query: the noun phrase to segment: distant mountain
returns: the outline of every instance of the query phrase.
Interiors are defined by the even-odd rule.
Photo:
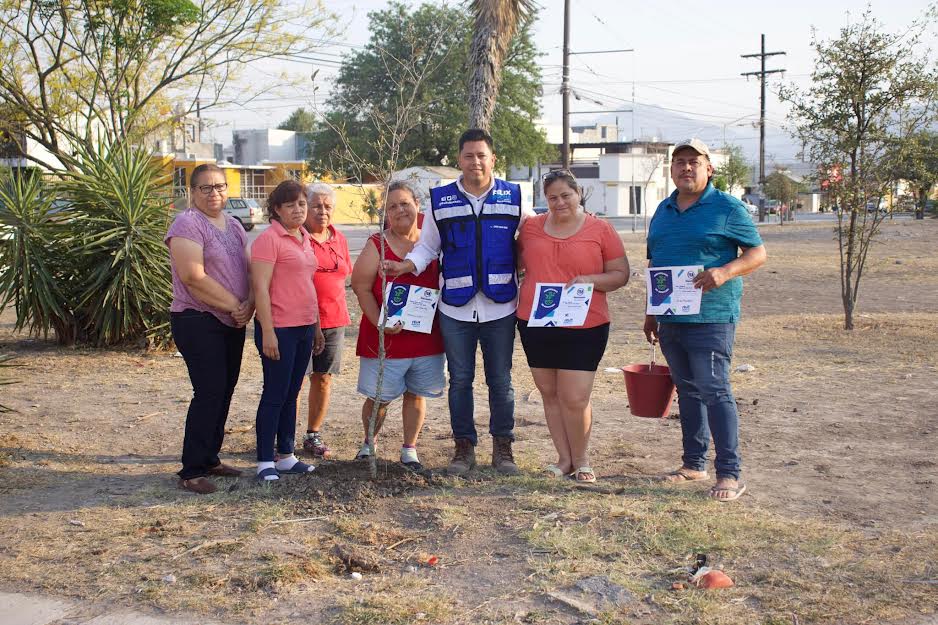
[[[700,138],[713,148],[721,147],[724,142],[742,147],[747,159],[753,163],[757,163],[759,146],[758,111],[754,112],[751,118],[727,125],[691,117],[653,105],[637,104],[635,116],[635,134],[637,139],[657,140],[674,142],[693,136]],[[774,162],[789,164],[800,160],[801,146],[783,130],[774,125],[766,124],[766,166],[768,170]],[[631,141],[632,122],[628,113],[618,115],[612,114],[599,114],[591,119],[588,115],[577,116],[576,125],[589,125],[593,123],[616,124],[618,119],[620,141]],[[755,124],[741,127],[735,124]]]

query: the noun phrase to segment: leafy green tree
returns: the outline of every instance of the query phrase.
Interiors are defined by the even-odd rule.
[[[400,2],[392,2],[386,9],[369,13],[371,38],[362,50],[354,52],[343,62],[320,129],[315,135],[316,157],[312,164],[314,170],[334,172],[361,180],[363,163],[386,169],[388,156],[382,129],[398,118],[405,105],[417,114],[410,132],[401,137],[399,156],[393,161],[392,170],[413,164],[443,165],[456,163],[458,137],[469,116],[467,80],[467,62],[472,31],[472,18],[459,8],[427,4],[413,10]],[[539,115],[540,71],[529,25],[524,27],[513,40],[504,66],[492,130],[501,169],[514,164],[530,164],[551,156],[551,148],[533,122]],[[410,81],[406,97],[401,95],[401,81]]]
[[[26,154],[27,158],[50,169],[61,167],[72,170],[77,166],[72,154],[74,144],[91,145],[102,136],[109,144],[126,137],[138,140],[161,125],[175,123],[168,98],[183,96],[194,107],[198,99],[203,109],[211,106],[243,67],[255,60],[286,57],[311,48],[309,33],[320,30],[329,15],[321,10],[309,11],[280,0],[213,0],[207,3],[190,0],[3,0],[0,4],[0,104],[6,109],[0,119],[0,130],[7,132],[22,148],[26,139],[32,139],[53,155],[53,160]],[[192,109],[175,111],[177,116],[186,116]],[[258,92],[271,85],[255,85]]]
[[[287,119],[276,127],[281,130],[288,130],[298,132],[313,132],[318,128],[314,111],[309,111],[302,107],[293,111]]]
[[[916,219],[924,219],[924,214],[930,191],[938,182],[938,133],[928,130],[922,130],[911,137],[912,143],[904,153],[899,162],[896,177],[907,181],[914,186],[916,196]]]
[[[766,177],[765,186],[765,193],[768,198],[779,201],[783,205],[787,206],[787,211],[779,209],[779,218],[781,224],[786,214],[791,221],[798,193],[802,190],[803,186],[781,171],[776,171]]]
[[[715,177],[723,180],[727,188],[722,190],[727,190],[731,192],[736,188],[741,188],[746,186],[750,179],[750,169],[749,165],[746,161],[741,147],[736,145],[729,145],[724,147],[728,157],[724,164],[717,168],[715,172]]]
[[[868,8],[860,19],[842,28],[837,39],[813,42],[816,57],[811,86],[803,90],[794,85],[784,86],[780,93],[781,99],[792,104],[790,118],[811,159],[829,172],[831,201],[840,207],[836,232],[840,251],[840,277],[845,329],[852,330],[861,281],[868,256],[884,217],[877,211],[866,211],[867,203],[883,197],[894,182],[897,163],[913,146],[912,136],[932,117],[938,91],[938,71],[921,43],[922,34],[935,17],[935,9],[930,9],[923,20],[895,34],[886,32]]]

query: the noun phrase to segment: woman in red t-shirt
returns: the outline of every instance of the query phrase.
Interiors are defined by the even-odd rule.
[[[542,186],[548,203],[549,213],[526,219],[519,231],[520,264],[525,269],[517,313],[519,334],[536,385],[542,396],[546,421],[558,454],[558,461],[546,468],[552,476],[572,475],[578,483],[592,483],[597,480],[587,458],[591,425],[591,395],[596,369],[605,349],[609,332],[609,314],[605,294],[626,285],[629,277],[629,268],[622,241],[609,223],[586,213],[581,204],[581,189],[574,176],[564,169],[548,173]],[[537,283],[562,283],[566,288],[578,284],[593,284],[593,290],[584,324],[577,327],[528,327]]]
[[[330,449],[323,441],[320,432],[329,406],[332,376],[339,373],[344,345],[345,328],[350,321],[346,298],[346,279],[353,269],[346,237],[331,223],[336,201],[336,191],[326,183],[316,183],[307,187],[308,211],[305,223],[317,261],[317,266],[314,281],[319,311],[320,323],[324,338],[324,348],[321,353],[313,355],[306,372],[309,377],[307,431],[302,443],[304,451],[318,458],[328,457]]]
[[[445,387],[443,344],[437,318],[428,334],[401,329],[400,325],[384,328],[385,361],[380,393],[377,387],[379,364],[379,336],[377,325],[380,321],[383,293],[379,268],[381,260],[380,238],[377,234],[370,237],[352,269],[351,286],[358,299],[362,314],[356,352],[360,359],[358,392],[367,397],[361,410],[366,439],[355,459],[364,459],[375,453],[375,442],[368,437],[368,426],[376,401],[380,404],[374,433],[376,437],[383,423],[388,404],[403,395],[403,442],[400,458],[405,467],[415,471],[422,470],[416,451],[416,442],[425,417],[427,397],[441,397]],[[385,201],[385,212],[390,226],[384,230],[384,258],[399,261],[411,251],[419,238],[420,231],[417,224],[418,200],[412,188],[405,182],[397,181],[389,185]],[[432,289],[439,289],[439,264],[435,261],[418,276],[407,274],[399,276],[387,284],[420,286]]]

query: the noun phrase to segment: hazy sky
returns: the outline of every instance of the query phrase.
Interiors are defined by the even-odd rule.
[[[897,0],[864,2],[827,2],[820,0],[694,2],[679,0],[656,2],[625,0],[572,0],[571,45],[573,52],[633,48],[633,53],[571,56],[571,85],[582,100],[572,100],[572,111],[631,108],[633,81],[636,114],[618,113],[619,124],[629,138],[633,122],[636,137],[643,138],[654,136],[670,140],[697,133],[710,142],[721,143],[723,131],[750,153],[757,146],[758,130],[750,125],[759,114],[759,82],[739,74],[760,69],[758,59],[742,59],[739,55],[759,52],[761,33],[766,35],[766,51],[784,51],[788,54],[767,59],[767,69],[785,68],[786,74],[770,76],[767,100],[767,137],[770,151],[786,152],[783,127],[786,111],[774,93],[780,80],[807,86],[812,68],[812,28],[821,40],[836,37],[841,27],[860,18],[867,5],[888,30],[899,32],[924,14],[928,1]],[[301,62],[256,68],[269,75],[284,72],[306,77],[318,67],[319,105],[330,89],[340,57],[368,40],[367,12],[387,6],[385,0],[326,0],[326,5],[341,17],[345,30],[318,53]],[[543,117],[547,124],[560,124],[563,0],[542,0],[534,38],[542,54],[544,88]],[[276,127],[295,107],[313,105],[311,95],[300,87],[282,96],[267,94],[243,106],[227,105],[206,115],[216,120],[215,139],[228,144],[232,128]],[[938,24],[930,24],[929,42],[932,60],[936,58]],[[596,116],[578,115],[572,117],[573,124],[590,122]],[[675,123],[672,113],[692,119],[684,124]],[[771,154],[782,161],[794,154]]]

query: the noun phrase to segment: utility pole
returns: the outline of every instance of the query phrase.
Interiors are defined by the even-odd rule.
[[[766,70],[766,58],[770,56],[783,55],[787,53],[783,51],[766,52],[765,45],[765,34],[761,34],[761,49],[760,53],[741,55],[741,58],[760,58],[761,64],[761,71],[741,73],[742,76],[758,76],[761,84],[760,123],[759,186],[760,195],[759,202],[759,221],[763,222],[765,218],[765,199],[764,195],[765,173],[765,119],[766,97],[766,74],[783,73],[785,69]]]
[[[571,91],[569,59],[571,55],[619,53],[635,51],[632,49],[602,50],[594,51],[570,52],[570,27],[571,21],[570,17],[571,5],[570,0],[564,0],[564,22],[563,45],[562,75],[561,92],[562,96],[563,140],[561,151],[562,165],[563,169],[569,169],[571,159],[570,136],[570,114],[588,114],[600,112],[631,112],[632,109],[615,111],[583,111],[571,112],[569,99]],[[634,64],[633,66],[633,108],[634,110]],[[634,133],[634,118],[633,120],[633,135]]]
[[[570,21],[571,4],[570,0],[564,0],[564,20],[563,43],[563,59],[562,82],[561,89],[563,101],[562,108],[563,125],[562,168],[568,170],[570,166],[570,156],[569,97],[570,93],[569,74],[569,65],[570,47],[569,43],[570,35]]]

